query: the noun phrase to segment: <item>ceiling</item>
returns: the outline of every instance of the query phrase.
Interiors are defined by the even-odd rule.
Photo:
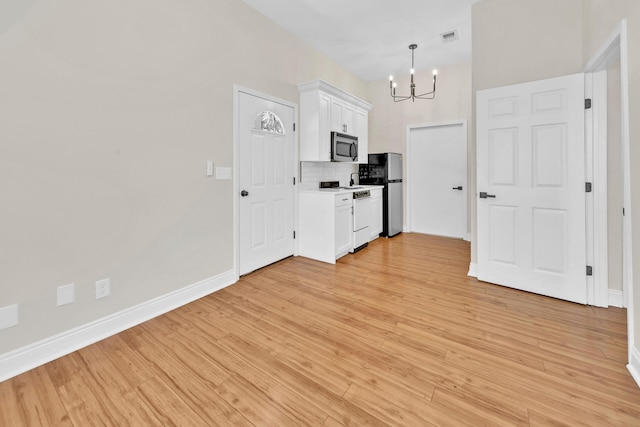
[[[471,61],[471,5],[481,0],[260,0],[242,0],[247,4],[295,36],[324,54],[366,82],[389,78],[390,74],[401,76],[407,74],[411,66],[411,52],[408,47],[412,43],[419,45],[415,52],[415,70],[433,69],[450,64]],[[458,40],[447,43],[442,42],[440,35],[457,29]]]

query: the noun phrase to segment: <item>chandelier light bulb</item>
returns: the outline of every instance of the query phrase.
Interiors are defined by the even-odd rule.
[[[410,73],[411,74],[413,75],[415,71],[413,68],[411,68]]]
[[[433,75],[436,76],[438,73],[437,69],[434,69],[433,71]]]
[[[397,87],[397,83],[395,82],[393,82],[393,88],[396,88]]]
[[[390,75],[389,80],[392,81],[393,81],[393,75]]]

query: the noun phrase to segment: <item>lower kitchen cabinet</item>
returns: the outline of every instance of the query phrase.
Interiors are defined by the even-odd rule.
[[[371,199],[370,204],[372,208],[371,222],[369,226],[370,230],[370,241],[377,239],[383,231],[383,208],[382,189],[380,188],[370,190],[371,195]]]
[[[353,223],[351,207],[352,207],[352,193],[346,193],[338,194],[326,192],[301,192],[299,196],[299,216],[297,237],[298,241],[298,254],[302,256],[334,264],[337,259],[346,254],[352,249]]]
[[[353,223],[352,208],[352,196],[350,195],[344,195],[336,196],[335,201],[335,255],[336,259],[348,253],[352,248]]]

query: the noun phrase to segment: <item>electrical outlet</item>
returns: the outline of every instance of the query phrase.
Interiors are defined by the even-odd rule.
[[[110,279],[106,278],[101,280],[96,281],[96,299],[100,299],[106,297],[110,295]]]
[[[217,180],[230,180],[232,177],[232,169],[229,167],[216,167],[215,170],[215,176]]]
[[[0,330],[1,330],[18,325],[18,304],[2,307],[0,309]]]
[[[72,282],[71,284],[60,286],[57,289],[57,306],[60,306],[76,302],[75,301],[75,286]]]

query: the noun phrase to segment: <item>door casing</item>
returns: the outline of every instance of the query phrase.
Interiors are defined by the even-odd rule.
[[[622,241],[623,247],[622,263],[623,275],[623,306],[627,306],[627,329],[629,370],[640,385],[640,355],[633,357],[635,345],[634,326],[633,281],[632,236],[632,220],[630,160],[629,104],[628,41],[626,20],[622,20],[588,62],[584,68],[585,73],[596,75],[607,68],[613,58],[620,58],[621,86],[621,136],[623,203],[624,208]],[[595,156],[594,161],[594,174],[606,176],[607,166],[606,156]],[[605,217],[598,219],[594,216],[594,225],[595,235],[606,236],[607,222]],[[593,114],[591,122],[587,122],[587,127],[594,129],[602,128],[601,121],[606,119],[606,115]],[[600,138],[594,133],[594,149],[596,153],[606,149],[606,139]],[[607,263],[607,254],[602,254],[594,259],[597,264]],[[601,283],[596,283],[596,295],[602,295],[604,291]],[[593,88],[594,99],[598,94],[599,84]],[[632,364],[635,359],[637,367]]]

